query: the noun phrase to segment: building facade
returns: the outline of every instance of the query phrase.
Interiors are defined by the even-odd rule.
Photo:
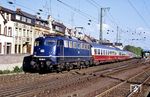
[[[18,54],[27,53],[32,54],[34,45],[34,42],[35,38],[40,37],[38,36],[43,36],[43,34],[48,34],[50,33],[50,29],[47,20],[44,20],[35,16],[25,12],[20,9],[18,9],[15,11],[10,10],[3,7],[0,7],[0,13],[1,11],[0,18],[0,54]]]
[[[13,42],[14,38],[13,35],[14,37],[13,32],[13,22],[11,20],[12,14],[13,16],[13,11],[3,7],[0,7],[0,54],[13,54],[14,52],[14,47]]]

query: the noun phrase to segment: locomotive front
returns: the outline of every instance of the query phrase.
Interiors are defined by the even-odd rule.
[[[55,56],[56,52],[56,48],[57,40],[54,38],[48,37],[44,38],[46,37],[40,37],[36,39],[34,43],[34,48],[33,55],[30,62],[30,71],[32,67],[32,70],[37,71],[46,71],[51,70],[54,66],[51,64],[55,64],[56,60],[56,58],[52,56]]]

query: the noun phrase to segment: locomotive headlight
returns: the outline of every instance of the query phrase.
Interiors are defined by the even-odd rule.
[[[43,53],[46,51],[43,49],[41,49],[40,52]]]
[[[44,58],[39,58],[40,61],[44,61],[46,59]]]
[[[46,65],[49,66],[51,63],[51,61],[46,61]]]

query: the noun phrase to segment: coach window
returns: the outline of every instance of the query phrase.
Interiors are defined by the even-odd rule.
[[[72,41],[69,41],[69,48],[72,48]]]
[[[98,55],[100,55],[100,49],[98,49]]]
[[[103,55],[103,50],[101,50],[101,55]]]
[[[66,40],[64,40],[64,47],[68,47],[68,41]]]
[[[110,55],[112,55],[112,51],[110,51]]]
[[[102,51],[101,49],[101,54],[99,55],[102,55]]]
[[[96,55],[98,55],[98,49],[96,49]]]
[[[119,52],[119,55],[121,55],[121,52]]]
[[[98,50],[100,50],[100,54],[98,55],[101,55],[101,49]]]
[[[96,49],[94,49],[94,53],[96,56]]]

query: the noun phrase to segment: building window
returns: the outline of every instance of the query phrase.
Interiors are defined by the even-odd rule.
[[[41,22],[41,26],[44,26],[44,24],[45,23]]]
[[[25,22],[26,22],[26,17],[23,17],[22,15],[22,21]]]
[[[0,55],[1,53],[2,47],[2,43],[0,43]]]
[[[63,28],[59,27],[60,26],[55,26],[54,30],[55,28],[55,30],[60,32],[64,32]]]
[[[18,53],[21,53],[21,45],[19,45],[18,49]]]
[[[26,35],[26,31],[27,30],[23,29],[23,37],[27,36]]]
[[[1,31],[1,23],[0,26],[0,34],[2,34]]]
[[[27,18],[27,23],[31,23],[31,19]]]
[[[7,13],[6,16],[7,21],[9,21],[9,13]]]
[[[16,15],[16,20],[21,20],[21,16],[20,15]]]
[[[17,53],[17,45],[15,43],[15,53]]]
[[[37,22],[35,23],[39,25],[41,23],[39,21],[35,21]]]
[[[8,36],[12,36],[12,28],[10,27],[8,27]]]
[[[7,26],[5,26],[4,29],[4,35],[7,35]]]

